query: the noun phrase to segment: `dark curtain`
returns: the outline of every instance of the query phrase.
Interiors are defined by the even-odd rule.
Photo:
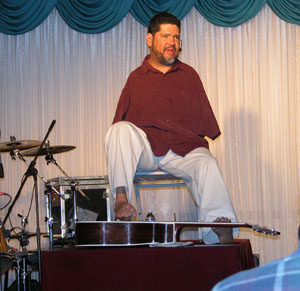
[[[98,1],[100,0],[78,1],[62,0],[58,0],[56,6],[60,14],[66,23],[72,28],[80,32],[89,33],[99,33],[104,32],[109,30],[120,22],[126,15],[132,6],[133,0],[106,0]]]
[[[53,9],[57,1],[58,0],[49,0],[45,1],[39,0],[17,0],[13,1],[9,0],[2,0],[0,3],[0,32],[13,35],[18,34],[22,34],[31,30],[32,30],[43,22],[48,16]]]
[[[198,0],[195,6],[199,13],[210,22],[214,24],[219,26],[230,27],[237,26],[247,21],[255,16],[262,8],[265,4],[267,0],[234,0],[230,1],[204,0]]]
[[[300,0],[267,0],[268,4],[276,15],[287,22],[293,23],[294,24],[300,24]]]
[[[265,4],[269,5],[275,14],[285,21],[295,24],[300,24],[300,0],[125,0],[17,0],[0,0],[0,32],[13,35],[26,33],[41,24],[48,16],[55,6],[63,20],[73,29],[85,33],[99,33],[107,31],[116,25],[130,12],[137,21],[146,26],[147,26],[152,16],[160,12],[169,12],[181,19],[187,15],[194,6],[200,14],[210,22],[218,26],[232,27],[237,26],[253,18],[262,9]]]
[[[130,12],[137,21],[145,26],[148,26],[150,19],[156,14],[160,12],[167,12],[171,13],[177,17],[177,18],[181,19],[188,14],[195,4],[197,0],[164,0],[160,1],[152,0],[135,0],[130,11]]]

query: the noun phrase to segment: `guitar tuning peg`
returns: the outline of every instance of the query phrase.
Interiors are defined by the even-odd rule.
[[[259,233],[261,232],[261,230],[259,226],[260,225],[253,225],[253,231]]]
[[[280,232],[275,230],[274,228],[270,229],[269,229],[265,226],[261,227],[258,225],[252,225],[251,227],[254,232],[261,233],[268,235],[271,235],[276,236],[280,235]]]

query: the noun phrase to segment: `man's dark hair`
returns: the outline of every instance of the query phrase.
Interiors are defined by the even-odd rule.
[[[150,21],[148,29],[148,33],[151,33],[153,36],[156,32],[160,31],[160,25],[163,24],[172,24],[176,25],[179,29],[180,32],[180,28],[181,24],[179,19],[173,15],[169,13],[165,12],[162,12],[152,17],[152,18]]]

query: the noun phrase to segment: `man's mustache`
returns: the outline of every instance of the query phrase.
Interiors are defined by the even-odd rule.
[[[164,52],[165,51],[168,49],[172,49],[176,51],[176,46],[168,46],[164,48]]]

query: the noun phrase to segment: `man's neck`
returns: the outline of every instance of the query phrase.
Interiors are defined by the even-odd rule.
[[[172,65],[169,66],[161,64],[154,60],[154,59],[150,54],[150,58],[148,60],[149,64],[153,67],[159,71],[160,71],[164,74],[169,71],[172,66]]]

